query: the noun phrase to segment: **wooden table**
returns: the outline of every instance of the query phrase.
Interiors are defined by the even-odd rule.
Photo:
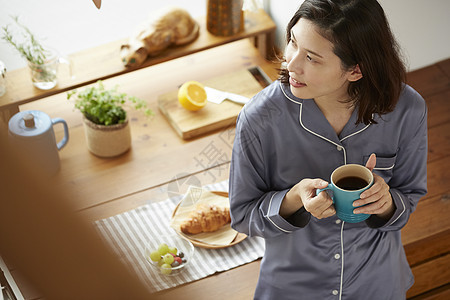
[[[81,115],[66,98],[65,93],[52,96],[20,106],[20,110],[37,109],[45,112],[52,117],[61,117],[68,123],[70,134],[68,145],[60,151],[61,169],[57,176],[58,183],[73,194],[71,198],[76,199],[72,205],[78,213],[93,221],[115,215],[132,209],[152,201],[162,201],[178,193],[185,193],[187,186],[182,186],[177,192],[170,188],[170,184],[177,183],[190,176],[194,176],[205,185],[228,179],[234,130],[234,124],[216,132],[187,141],[180,138],[158,110],[157,105],[158,96],[171,91],[187,80],[197,80],[201,82],[216,76],[253,66],[259,66],[273,81],[277,76],[276,66],[263,59],[257,49],[246,39],[225,45],[112,78],[104,81],[106,86],[119,85],[119,90],[146,100],[156,115],[150,120],[135,112],[130,112],[132,137],[132,149],[120,157],[108,159],[99,158],[89,153],[86,145]],[[229,295],[229,299],[248,299],[252,297],[258,275],[259,261],[200,280],[166,292],[172,296],[180,295],[180,299],[208,298],[212,295]],[[18,276],[19,285],[26,299],[39,299],[39,293],[26,284],[21,284],[19,274],[12,270],[13,276]],[[205,161],[202,153],[209,147],[213,147],[221,153],[221,161]],[[62,128],[55,127],[57,139],[62,136]],[[228,290],[229,285],[233,283],[233,291]]]

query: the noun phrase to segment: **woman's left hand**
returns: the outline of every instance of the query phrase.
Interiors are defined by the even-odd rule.
[[[361,213],[370,214],[374,214],[381,218],[385,219],[389,219],[393,215],[395,206],[394,205],[390,192],[389,193],[390,188],[386,183],[383,178],[373,173],[374,181],[373,185],[368,189],[362,193],[359,200],[354,201],[353,206],[358,207],[356,206],[366,205],[363,207],[355,208],[354,213],[357,214]],[[372,171],[376,164],[376,155],[372,154],[366,164],[366,167]]]

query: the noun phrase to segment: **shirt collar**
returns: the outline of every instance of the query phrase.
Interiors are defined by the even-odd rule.
[[[363,131],[369,126],[362,123],[356,125],[357,115],[357,109],[354,110],[349,120],[338,137],[334,130],[317,105],[314,99],[302,99],[293,95],[288,84],[284,84],[280,82],[280,87],[283,93],[288,100],[298,104],[300,104],[299,122],[301,127],[306,130],[317,136],[319,136],[336,144],[341,144],[342,141]]]

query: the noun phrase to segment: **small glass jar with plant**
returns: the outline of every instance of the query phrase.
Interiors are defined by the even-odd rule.
[[[55,50],[43,46],[29,28],[20,22],[17,16],[11,16],[16,26],[15,30],[12,30],[9,25],[2,27],[3,34],[2,39],[4,40],[20,53],[19,54],[26,59],[29,67],[32,81],[36,88],[47,90],[53,88],[57,83],[57,72],[59,63],[64,63],[68,64],[70,68],[69,72],[71,73],[71,67],[69,62],[58,55]]]

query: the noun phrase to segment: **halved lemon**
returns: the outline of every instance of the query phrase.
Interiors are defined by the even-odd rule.
[[[207,101],[207,95],[205,90],[203,84],[196,81],[188,81],[181,86],[178,91],[178,98],[179,102],[184,108],[192,111],[196,111],[202,108],[206,105]]]

